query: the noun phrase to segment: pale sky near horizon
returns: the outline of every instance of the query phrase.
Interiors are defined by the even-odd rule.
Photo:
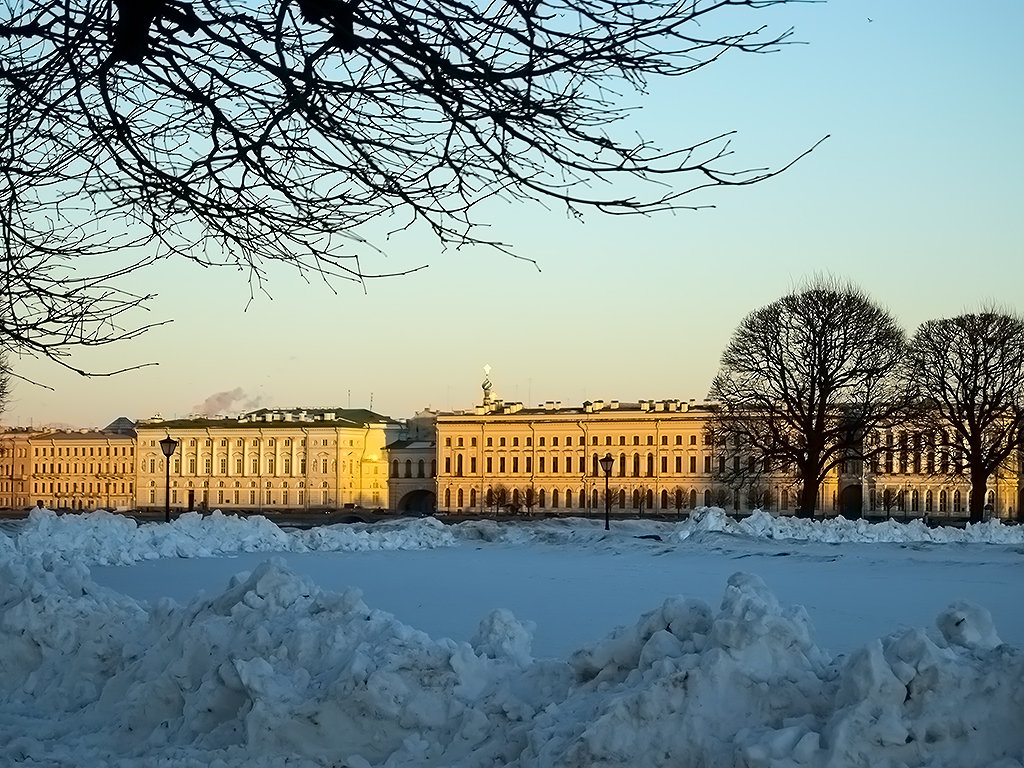
[[[695,141],[735,128],[735,168],[783,164],[828,133],[831,137],[784,175],[752,187],[721,190],[692,199],[715,209],[648,217],[606,217],[590,212],[583,223],[532,204],[493,204],[488,211],[496,234],[539,265],[484,251],[442,252],[432,239],[415,232],[392,241],[382,272],[429,264],[430,268],[408,276],[356,285],[308,286],[291,274],[273,274],[271,300],[260,296],[246,309],[248,286],[238,272],[205,270],[182,261],[165,263],[135,279],[137,288],[161,292],[144,320],[174,320],[136,340],[73,361],[98,371],[151,361],[160,365],[108,378],[84,379],[47,363],[11,358],[16,373],[51,386],[54,392],[16,380],[3,424],[103,426],[118,417],[187,416],[217,392],[238,392],[227,410],[298,405],[368,407],[400,419],[422,408],[459,409],[478,403],[484,364],[490,364],[495,396],[532,405],[549,399],[575,405],[585,399],[704,398],[729,335],[743,316],[821,272],[851,280],[894,313],[909,333],[925,319],[953,315],[992,303],[1024,315],[1024,51],[1019,42],[1024,6],[1019,0],[993,0],[968,6],[943,0],[836,1],[786,6],[748,15],[780,29],[795,25],[798,44],[768,56],[733,56],[693,76],[655,86],[635,121],[636,129],[664,146]]]

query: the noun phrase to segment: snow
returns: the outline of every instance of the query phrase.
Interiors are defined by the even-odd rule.
[[[615,521],[608,533],[596,519],[554,519],[503,524],[485,521],[444,524],[432,518],[295,530],[279,528],[263,518],[189,514],[170,524],[142,524],[108,513],[58,516],[42,509],[0,531],[0,765],[42,766],[365,768],[372,766],[546,767],[689,766],[760,768],[858,766],[1024,766],[1024,621],[1017,584],[1024,552],[1024,528],[993,521],[963,529],[839,520],[812,522],[756,513],[740,523],[708,508],[681,522]]]

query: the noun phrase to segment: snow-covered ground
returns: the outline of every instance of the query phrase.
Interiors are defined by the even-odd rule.
[[[962,530],[887,523],[781,520],[760,512],[737,524],[716,509],[679,523],[615,522],[608,533],[597,520],[563,519],[511,524],[476,522],[445,525],[431,518],[300,531],[281,529],[262,518],[187,515],[171,524],[146,524],[106,513],[62,517],[43,511],[0,529],[0,765],[171,767],[516,766],[520,768],[624,766],[930,766],[1024,767],[1024,615],[1019,584],[1024,563],[1024,527],[987,523]]]

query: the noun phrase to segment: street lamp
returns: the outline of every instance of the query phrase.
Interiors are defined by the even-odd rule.
[[[600,459],[599,463],[605,475],[605,530],[610,530],[610,526],[609,522],[610,512],[609,479],[614,464],[614,460],[609,452],[606,456]]]
[[[174,454],[179,442],[168,435],[158,443],[165,458],[165,522],[170,523],[169,477],[170,458]]]

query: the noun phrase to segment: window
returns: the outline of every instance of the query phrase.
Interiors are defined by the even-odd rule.
[[[492,457],[488,455],[485,459],[486,473],[490,474],[493,470]],[[422,461],[421,464],[422,466]]]
[[[221,475],[227,474],[228,462],[226,458],[221,458],[219,462],[220,470]]]
[[[464,442],[462,437],[458,437],[457,440],[457,445],[458,447],[462,447],[464,446]]]
[[[525,440],[525,446],[530,447],[532,447],[532,437],[526,437]]]
[[[444,466],[444,471],[447,475],[451,473],[451,457],[445,457]]]
[[[235,463],[235,474],[242,474],[243,468],[243,458],[236,458]]]
[[[551,456],[551,473],[558,473],[558,456]]]
[[[500,456],[499,459],[499,473],[505,473],[506,469],[506,460],[504,456]]]
[[[519,473],[519,456],[512,456],[512,473]]]
[[[493,439],[492,437],[488,437],[486,441],[486,446],[488,447],[492,447],[493,445]]]
[[[471,439],[471,447],[476,447],[477,445],[477,439],[478,438],[474,437],[472,438]]]
[[[325,457],[321,461],[321,471],[326,474],[328,471],[328,461]]]
[[[251,474],[259,474],[259,459],[254,457],[251,461]]]
[[[188,461],[188,468],[189,474],[196,475],[196,460],[194,457],[190,457]]]
[[[505,447],[506,443],[506,438],[504,437],[500,437],[499,440],[499,446],[501,447]]]
[[[538,441],[538,446],[540,447],[544,447],[545,445],[545,437],[541,436]]]
[[[538,459],[538,473],[545,473],[545,457],[541,455]]]
[[[552,442],[551,445],[556,448],[559,444],[559,439],[556,435],[552,438]]]
[[[512,446],[514,447],[518,447],[519,445],[519,438],[517,437],[513,437],[512,440]]]
[[[452,438],[449,437],[445,438],[445,446],[447,447],[451,447],[452,443],[451,439]]]
[[[661,470],[660,470],[663,474],[668,473],[668,456],[662,456],[661,459]],[[678,468],[677,471],[678,473]]]
[[[532,473],[532,456],[525,456],[525,473]]]

